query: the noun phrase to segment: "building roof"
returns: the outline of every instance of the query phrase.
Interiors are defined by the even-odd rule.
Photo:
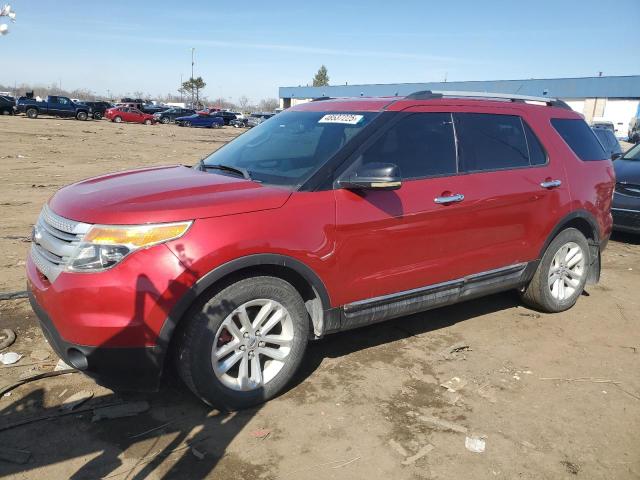
[[[640,75],[614,76],[542,79],[481,81],[443,82],[383,84],[341,85],[322,87],[310,87],[306,86],[292,87],[279,87],[279,98],[361,97],[405,96],[417,91],[427,90],[438,91],[466,91],[544,96],[566,99],[603,98],[640,99]]]

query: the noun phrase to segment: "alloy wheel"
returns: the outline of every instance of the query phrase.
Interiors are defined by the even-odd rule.
[[[290,314],[284,306],[275,300],[267,299],[255,299],[241,305],[225,318],[217,331],[212,348],[211,360],[216,377],[228,388],[239,391],[250,391],[260,388],[274,378],[284,366],[292,347],[294,336],[294,325]]]
[[[569,242],[560,247],[554,256],[550,266],[548,277],[548,287],[553,297],[557,300],[562,301],[566,300],[572,296],[580,285],[582,278],[585,273],[585,255],[581,247],[576,242]]]

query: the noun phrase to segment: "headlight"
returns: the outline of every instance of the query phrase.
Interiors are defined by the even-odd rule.
[[[187,232],[192,222],[185,222],[149,225],[121,226],[97,225],[92,226],[87,233],[83,236],[82,240],[69,260],[67,268],[71,271],[97,271],[109,268],[117,264],[131,253],[142,248],[146,248],[181,237]]]

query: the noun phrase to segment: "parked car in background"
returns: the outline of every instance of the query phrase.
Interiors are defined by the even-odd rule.
[[[604,127],[592,127],[595,134],[598,139],[611,159],[613,160],[617,158],[622,155],[622,150],[619,142],[615,135],[610,128]]]
[[[235,114],[232,113],[227,111],[218,110],[218,111],[211,112],[210,115],[221,117],[223,119],[224,125],[229,125],[229,123],[237,118]]]
[[[177,107],[173,107],[154,114],[154,118],[159,122],[163,124],[174,123],[177,117],[189,116],[195,114],[195,110]]]
[[[222,117],[215,114],[202,114],[194,113],[196,114],[176,118],[174,122],[180,126],[189,127],[199,127],[216,128],[220,128],[224,125],[224,121]]]
[[[276,114],[270,113],[252,113],[248,118],[246,124],[246,126],[250,128],[256,126],[260,124],[266,120],[274,116]]]
[[[236,119],[229,121],[229,125],[235,128],[247,128],[248,118],[236,118]]]
[[[105,114],[105,118],[117,123],[124,122],[145,124],[146,125],[150,125],[155,122],[153,115],[145,113],[135,108],[129,107],[115,107],[106,110]]]
[[[344,98],[294,106],[232,140],[190,168],[180,165],[143,169],[92,178],[61,189],[46,202],[36,223],[26,268],[28,296],[52,348],[71,366],[99,378],[104,383],[154,388],[172,363],[187,386],[207,404],[226,409],[248,408],[281,394],[295,377],[310,340],[340,331],[357,338],[357,328],[502,291],[516,290],[527,305],[547,313],[563,312],[578,302],[586,284],[599,281],[600,259],[612,231],[611,204],[615,181],[613,165],[585,120],[563,102],[552,99],[506,96],[485,99],[418,92],[403,98]]]
[[[144,113],[153,114],[158,113],[166,110],[171,107],[165,105],[153,104],[144,104],[141,109]]]
[[[35,99],[21,96],[17,102],[17,108],[20,113],[25,113],[28,118],[34,119],[41,115],[47,115],[59,117],[74,117],[79,120],[86,120],[89,116],[90,110],[87,105],[74,103],[70,98],[62,96],[49,96],[43,101],[39,101]]]
[[[640,143],[640,117],[635,117],[631,119],[629,124],[628,137],[628,141],[632,143]]]
[[[84,103],[90,108],[91,114],[95,120],[99,120],[104,117],[106,110],[114,107],[111,103],[104,101],[89,101]]]
[[[13,115],[16,109],[16,105],[15,98],[10,96],[6,96],[2,95],[0,98],[0,115]]]
[[[640,234],[640,143],[633,147],[613,163],[616,175],[616,184],[612,207],[612,212],[614,225],[614,229],[617,230]]]
[[[594,128],[605,128],[611,130],[615,135],[616,131],[615,126],[613,122],[607,120],[601,119],[603,120],[598,120],[594,119],[591,123],[591,127]]]

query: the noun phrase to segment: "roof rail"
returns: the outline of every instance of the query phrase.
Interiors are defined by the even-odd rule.
[[[563,101],[552,97],[544,97],[510,94],[484,92],[462,91],[433,91],[427,90],[415,92],[405,97],[408,99],[421,100],[441,98],[460,98],[483,99],[489,99],[516,102],[540,102],[547,105],[567,109],[571,109],[571,107]]]
[[[318,98],[314,98],[310,101],[314,102],[328,100],[335,99],[332,97],[316,97]]]

